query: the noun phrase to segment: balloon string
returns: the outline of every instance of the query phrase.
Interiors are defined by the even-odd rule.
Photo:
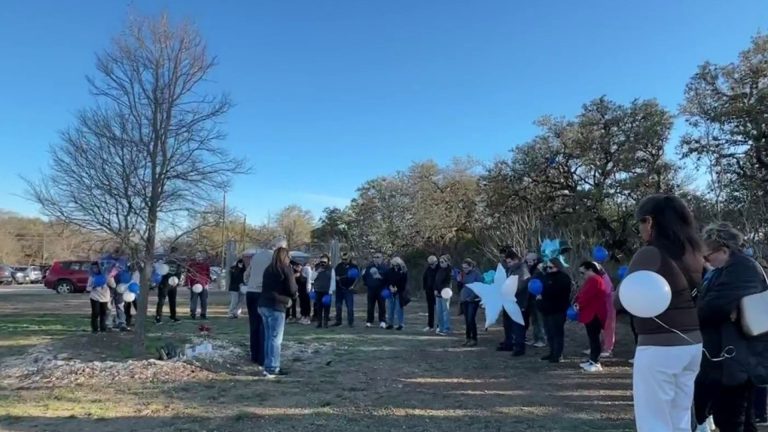
[[[728,346],[723,349],[720,355],[720,357],[714,358],[710,355],[706,349],[702,348],[702,350],[706,356],[709,360],[715,362],[722,361],[726,359],[731,358],[735,356],[736,352],[735,348],[732,346]],[[699,343],[692,340],[679,331],[668,326],[659,320],[655,317],[651,318],[660,324],[667,329],[679,335],[685,339],[693,344]]]

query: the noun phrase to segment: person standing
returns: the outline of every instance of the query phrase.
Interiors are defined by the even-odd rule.
[[[166,260],[169,270],[166,274],[162,276],[161,280],[158,286],[157,300],[155,322],[158,324],[162,322],[163,307],[167,298],[168,301],[170,317],[171,321],[176,322],[180,321],[177,317],[176,305],[177,295],[177,288],[182,276],[179,263],[174,260],[172,261]]]
[[[515,296],[516,302],[520,308],[524,317],[529,300],[528,283],[530,277],[526,264],[521,258],[519,254],[513,250],[508,250],[505,257],[507,273],[507,277],[514,276],[518,276],[518,284]],[[519,323],[515,321],[509,318],[513,341],[512,339],[513,356],[517,357],[525,355],[526,348],[525,339],[526,330],[524,323]]]
[[[244,279],[247,283],[246,304],[249,320],[249,328],[250,350],[251,361],[262,367],[264,366],[265,348],[265,337],[263,321],[258,308],[260,298],[262,291],[263,276],[265,271],[272,261],[273,255],[273,251],[280,248],[287,248],[287,240],[278,237],[273,243],[273,247],[267,250],[263,249],[259,250],[251,257],[250,262],[244,275]]]
[[[477,270],[475,262],[468,258],[462,262],[463,286],[459,294],[461,303],[464,303],[465,331],[465,341],[463,345],[471,347],[477,346],[478,340],[478,334],[476,318],[481,298],[467,285],[478,282],[482,282],[483,278]]]
[[[315,292],[315,308],[318,312],[318,321],[317,328],[328,328],[330,316],[330,303],[326,304],[322,299],[326,296],[331,296],[331,282],[332,278],[330,266],[330,258],[326,255],[322,255],[315,269],[313,288]]]
[[[274,251],[270,264],[264,271],[262,281],[262,291],[258,305],[259,313],[262,319],[265,333],[265,354],[263,375],[268,378],[286,374],[280,369],[281,351],[281,346],[284,334],[286,311],[297,294],[298,290],[293,270],[290,265],[290,259],[288,249],[281,247]]]
[[[546,274],[543,279],[543,290],[537,305],[541,313],[549,345],[549,354],[541,358],[541,360],[557,364],[561,361],[564,348],[564,329],[568,309],[570,305],[570,298],[572,287],[572,281],[570,277],[564,270],[564,263],[557,257],[550,259],[545,267]]]
[[[307,325],[311,324],[311,300],[309,295],[312,285],[313,272],[311,267],[308,263],[303,266],[297,263],[294,267],[294,271],[297,272],[296,280],[298,287],[298,293],[300,320],[300,324]]]
[[[543,324],[543,319],[537,305],[536,297],[529,295],[529,300],[524,317],[526,324],[526,332],[532,327],[533,338],[530,344],[538,348],[542,348],[546,346],[546,336]],[[526,263],[531,279],[538,279],[543,283],[544,274],[539,267],[541,263],[538,255],[534,253],[528,253],[526,256]]]
[[[391,261],[391,266],[385,277],[387,285],[392,293],[387,300],[388,316],[386,329],[391,330],[394,326],[396,318],[397,324],[396,330],[401,331],[404,327],[404,308],[410,301],[407,290],[407,285],[408,277],[406,263],[399,257],[394,257]]]
[[[705,355],[702,359],[700,371],[696,379],[696,391],[695,395],[697,423],[706,418],[707,409],[701,409],[700,394],[703,389],[708,393],[715,425],[719,431],[736,432],[755,430],[753,406],[755,386],[768,385],[766,365],[768,361],[767,335],[749,337],[743,332],[739,318],[740,303],[744,297],[768,290],[768,283],[765,274],[757,262],[742,252],[743,235],[729,224],[721,223],[708,226],[703,233],[704,257],[715,269],[708,281],[697,293],[697,310]]]
[[[687,432],[691,431],[691,411],[695,378],[699,370],[702,352],[701,337],[695,304],[691,293],[700,286],[703,272],[703,257],[695,219],[683,200],[673,195],[657,194],[645,198],[638,204],[635,214],[641,238],[646,245],[638,250],[630,261],[628,275],[645,270],[654,272],[662,276],[671,287],[671,301],[666,311],[653,318],[633,317],[638,338],[633,367],[633,391],[636,427],[639,432],[656,432],[660,431]],[[619,300],[614,304],[619,311],[622,307]],[[620,298],[621,286],[616,297]]]
[[[234,319],[238,318],[242,311],[242,305],[245,298],[245,294],[242,289],[242,285],[244,285],[245,264],[243,258],[237,260],[235,264],[230,268],[229,281],[229,292],[230,296],[229,317]]]
[[[384,263],[384,258],[382,252],[378,252],[374,254],[372,262],[366,268],[363,275],[363,281],[367,289],[367,313],[366,328],[373,327],[374,319],[374,309],[378,308],[379,328],[386,328],[386,311],[385,302],[381,295],[382,290],[386,288],[386,282],[385,277],[389,268]]]
[[[107,284],[107,278],[101,271],[99,263],[95,261],[91,263],[90,275],[86,287],[86,291],[90,293],[89,296],[91,308],[91,325],[92,333],[107,332],[107,317],[110,299],[110,290]]]
[[[422,287],[425,293],[428,312],[427,326],[422,331],[429,332],[435,330],[435,317],[436,295],[436,278],[438,270],[438,258],[435,256],[429,256],[427,260],[428,265],[422,277]]]
[[[349,253],[345,252],[341,256],[341,262],[335,267],[336,287],[335,299],[336,313],[334,327],[342,325],[342,306],[346,303],[348,327],[354,327],[354,296],[353,287],[358,277],[350,277],[350,271],[355,274],[359,274],[359,268],[351,259]]]
[[[201,251],[196,253],[194,261],[190,262],[187,267],[187,285],[190,290],[190,315],[193,320],[197,318],[197,312],[198,300],[200,304],[200,316],[202,320],[207,320],[207,312],[208,290],[211,279],[210,270],[210,265],[205,259],[204,253]],[[202,291],[197,293],[192,290],[194,286],[198,284],[202,286]]]
[[[602,351],[599,358],[608,358],[612,357],[615,343],[616,310],[614,306],[615,297],[614,292],[614,286],[610,277],[603,267],[598,264],[601,271],[605,291],[606,289],[606,307],[607,311],[606,320],[602,336]]]
[[[451,257],[446,254],[439,257],[439,266],[435,278],[435,285],[434,283],[436,302],[436,312],[438,321],[437,334],[443,336],[450,334],[451,330],[450,301],[450,297],[446,298],[442,295],[445,289],[451,289],[453,280],[451,265]]]
[[[599,372],[603,370],[600,361],[601,348],[600,335],[607,317],[607,311],[606,302],[607,292],[605,288],[600,267],[595,262],[585,261],[579,266],[579,272],[584,278],[584,283],[574,299],[574,307],[579,313],[579,321],[585,326],[589,342],[590,350],[588,361],[580,365],[586,372]]]

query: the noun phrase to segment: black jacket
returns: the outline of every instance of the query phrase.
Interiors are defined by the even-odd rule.
[[[326,293],[330,292],[331,280],[331,270],[330,265],[323,270],[319,265],[316,269],[316,275],[314,279],[313,286],[313,290],[319,293]]]
[[[518,275],[518,285],[515,296],[517,303],[522,310],[526,309],[528,305],[529,297],[528,284],[530,277],[527,266],[523,261],[508,268],[506,271],[508,277],[515,275]]]
[[[432,292],[436,290],[436,278],[438,271],[438,267],[437,265],[433,267],[429,265],[424,272],[422,280],[422,287],[425,292]]]
[[[292,268],[288,265],[276,269],[269,265],[263,273],[262,290],[258,305],[260,307],[270,308],[279,311],[285,312],[290,303],[296,296],[298,289]]]
[[[410,301],[410,297],[407,291],[407,284],[408,276],[407,271],[397,269],[395,267],[390,268],[385,277],[387,287],[395,287],[398,291],[393,295],[399,297],[401,307],[406,306]]]
[[[337,288],[341,288],[345,289],[352,288],[355,283],[356,279],[347,277],[348,271],[351,269],[357,269],[359,274],[359,269],[357,265],[351,262],[343,263],[345,262],[340,262],[335,268],[335,273],[337,280]]]
[[[238,267],[235,265],[230,268],[229,287],[229,292],[240,292],[240,286],[244,283],[244,279],[245,267]]]
[[[443,289],[452,287],[452,271],[450,267],[438,267],[435,278],[434,289],[438,292],[437,297],[441,298],[440,294]]]
[[[745,296],[761,292],[768,289],[768,284],[759,266],[755,261],[739,252],[733,252],[730,260],[721,268],[716,270],[706,284],[702,286],[698,293],[697,303],[699,323],[705,351],[713,358],[721,357],[726,347],[733,347],[733,356],[720,361],[713,361],[703,355],[699,378],[705,382],[712,382],[730,386],[742,384],[749,379],[757,385],[768,385],[768,335],[750,337],[743,333],[738,315],[733,322],[730,315],[739,309],[740,300]]]
[[[547,315],[556,314],[565,314],[570,306],[570,302],[572,286],[572,281],[569,275],[562,271],[558,271],[546,274],[542,279],[543,285],[543,290],[538,305],[540,312]]]

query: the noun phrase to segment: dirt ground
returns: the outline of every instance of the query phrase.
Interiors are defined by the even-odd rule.
[[[455,333],[447,338],[421,332],[426,322],[425,305],[417,300],[406,308],[406,328],[403,332],[364,328],[365,296],[356,296],[356,326],[322,329],[296,324],[287,325],[283,365],[290,375],[274,380],[261,379],[247,358],[247,318],[226,319],[227,293],[211,293],[209,319],[212,340],[226,342],[235,348],[236,357],[217,362],[199,363],[200,371],[157,378],[135,368],[159,368],[158,363],[143,362],[128,366],[130,334],[111,333],[93,336],[89,332],[87,295],[0,295],[0,365],[38,361],[31,354],[43,349],[60,356],[63,366],[75,360],[86,373],[78,381],[63,377],[38,382],[5,380],[0,387],[0,431],[101,431],[235,431],[240,430],[285,431],[303,430],[364,431],[432,431],[455,430],[490,431],[633,431],[630,364],[631,338],[625,321],[620,319],[616,357],[605,361],[603,374],[585,374],[578,367],[588,342],[583,327],[574,323],[567,324],[566,361],[555,366],[539,360],[546,350],[531,348],[522,359],[494,351],[502,333],[498,326],[480,334],[479,347],[463,349],[463,321],[453,309]],[[156,346],[170,340],[180,343],[199,337],[198,322],[187,319],[180,323],[149,324],[149,346]],[[187,297],[180,292],[180,317],[187,318]],[[102,368],[113,371],[104,376]]]

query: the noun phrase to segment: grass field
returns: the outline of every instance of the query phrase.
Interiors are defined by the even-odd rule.
[[[212,366],[204,379],[185,379],[174,382],[144,381],[128,377],[114,382],[83,382],[75,385],[17,386],[7,383],[0,387],[0,431],[102,431],[226,431],[249,430],[272,431],[317,430],[346,432],[372,430],[377,432],[401,430],[416,431],[466,430],[479,431],[633,431],[630,368],[631,338],[623,321],[619,324],[616,358],[605,361],[605,372],[589,376],[578,368],[587,344],[585,330],[576,323],[567,324],[566,362],[554,365],[539,360],[545,349],[531,349],[522,359],[494,351],[502,331],[496,327],[480,335],[479,347],[463,349],[463,318],[454,317],[454,329],[460,330],[449,338],[423,333],[425,305],[417,301],[407,307],[406,329],[402,332],[363,328],[365,296],[357,296],[356,328],[322,329],[290,323],[286,329],[287,354],[283,364],[291,375],[271,381],[260,378],[246,357],[247,319],[231,320],[226,318],[227,293],[211,293],[209,319],[213,339],[229,341],[244,352],[236,361]],[[129,334],[90,335],[87,315],[89,310],[87,295],[41,295],[7,294],[0,297],[0,363],[21,357],[29,350],[45,346],[82,361],[125,360],[130,357]],[[148,325],[150,347],[169,341],[183,342],[197,335],[198,322],[187,320],[177,324]],[[187,310],[187,298],[181,298],[180,311]],[[296,350],[310,355],[291,355]]]

